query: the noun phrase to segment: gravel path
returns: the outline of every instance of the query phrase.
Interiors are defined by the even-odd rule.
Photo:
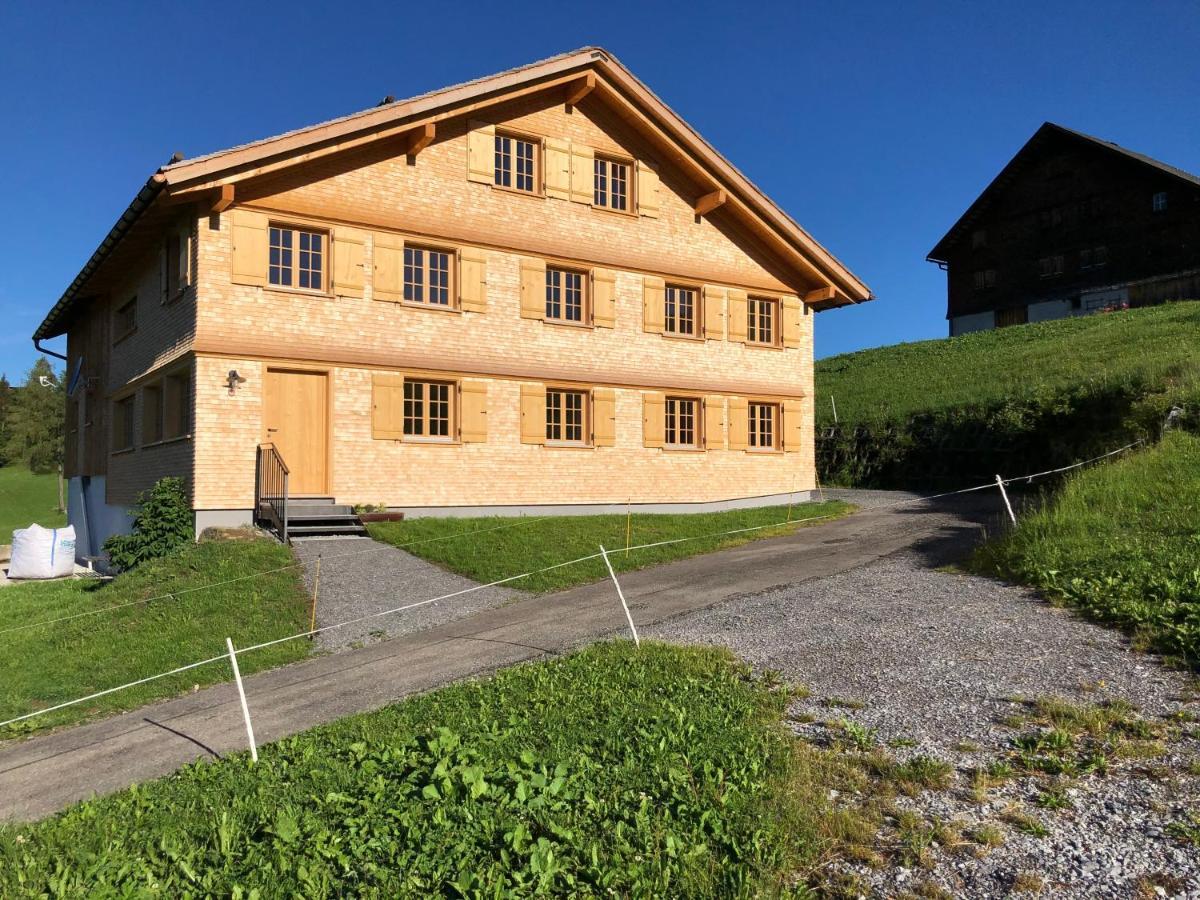
[[[370,615],[405,604],[418,602],[475,586],[476,582],[449,572],[394,547],[363,537],[296,540],[292,548],[304,566],[306,585],[312,591],[317,557],[321,556],[321,579],[316,616],[319,627]],[[412,633],[467,617],[525,595],[519,591],[494,587],[455,597],[453,602],[435,603],[317,634],[317,647],[329,651],[367,645],[386,637]]]
[[[934,822],[958,821],[963,829],[1002,821],[1014,802],[1045,825],[1050,834],[1039,838],[1007,826],[1005,844],[985,854],[933,851],[930,870],[859,865],[848,868],[862,888],[891,897],[932,881],[950,896],[1004,897],[1018,885],[1042,883],[1044,896],[1105,897],[1168,896],[1200,897],[1200,852],[1164,832],[1169,824],[1200,813],[1200,731],[1193,725],[1177,729],[1162,757],[1119,765],[1107,777],[1087,776],[1071,781],[1068,809],[1051,812],[1030,805],[1045,783],[1024,777],[994,788],[983,803],[969,791],[970,771],[1010,753],[1017,730],[999,721],[1028,709],[1019,699],[1055,696],[1086,704],[1121,698],[1134,704],[1148,720],[1179,712],[1200,716],[1194,682],[1129,649],[1122,636],[1048,605],[1030,591],[991,580],[928,568],[928,560],[903,552],[833,577],[742,597],[645,631],[646,635],[674,641],[728,646],[756,667],[776,670],[812,689],[811,697],[793,704],[794,730],[815,742],[828,741],[842,719],[859,724],[900,760],[928,754],[954,764],[953,787],[896,801]]]

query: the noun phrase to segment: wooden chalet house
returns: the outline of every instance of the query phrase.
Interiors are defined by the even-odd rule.
[[[351,530],[350,505],[379,502],[410,515],[519,514],[529,511],[692,510],[784,502],[814,489],[812,313],[870,299],[869,290],[607,52],[587,49],[199,158],[176,160],[155,172],[36,331],[35,341],[67,333],[69,507],[82,553],[96,553],[105,537],[124,528],[138,493],[166,475],[185,479],[198,528],[267,521],[294,534]]]
[[[1043,124],[927,256],[947,271],[948,317],[950,335],[1124,307],[1200,298],[1200,178],[1123,147],[1050,123]]]

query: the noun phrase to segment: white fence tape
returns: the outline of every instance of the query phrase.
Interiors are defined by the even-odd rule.
[[[399,606],[234,650],[236,656],[283,643],[417,608],[478,591],[507,584],[539,574],[605,557],[603,551],[424,600]],[[229,659],[229,652],[196,662],[4,721],[0,721],[0,728],[40,716],[205,665]],[[835,513],[712,533],[641,544],[627,548],[630,552],[775,528],[780,528],[835,518]],[[1035,479],[1072,470],[1123,453],[1145,442],[1139,440],[1099,456],[1063,467],[1001,480],[1003,484],[1030,483]],[[528,518],[519,522],[413,542],[325,557],[326,561],[438,540],[457,538],[529,524],[547,517]],[[998,482],[992,482],[938,494],[905,498],[863,508],[874,510],[933,500],[995,488]],[[185,593],[297,568],[301,563],[207,585],[81,614],[87,615],[181,595]],[[38,625],[48,625],[76,618],[72,616],[1,631],[0,635]]]

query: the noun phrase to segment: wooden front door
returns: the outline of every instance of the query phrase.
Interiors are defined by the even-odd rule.
[[[289,470],[289,494],[294,495],[324,495],[328,493],[328,453],[329,449],[328,408],[328,378],[326,373],[289,370],[268,370],[265,385],[264,408],[264,441],[274,443]]]

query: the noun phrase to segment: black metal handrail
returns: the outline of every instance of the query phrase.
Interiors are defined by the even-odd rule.
[[[256,520],[270,525],[278,535],[283,543],[288,543],[288,484],[289,470],[274,444],[269,442],[258,445],[256,463],[255,508]]]

